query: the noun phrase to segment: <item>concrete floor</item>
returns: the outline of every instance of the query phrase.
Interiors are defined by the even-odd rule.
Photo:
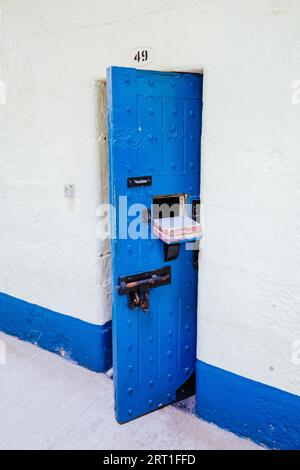
[[[122,427],[114,421],[113,383],[107,376],[94,373],[68,362],[57,356],[36,347],[0,333],[0,341],[5,341],[7,352],[7,365],[0,365],[0,449],[76,449],[135,450],[139,449],[158,450],[177,449],[181,450],[200,449],[233,449],[252,450],[260,448],[248,440],[241,439],[212,425],[202,421],[181,407],[170,406]]]

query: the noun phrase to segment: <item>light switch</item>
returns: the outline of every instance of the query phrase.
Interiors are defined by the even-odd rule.
[[[74,184],[64,184],[64,196],[67,198],[74,198],[75,196],[75,188]]]

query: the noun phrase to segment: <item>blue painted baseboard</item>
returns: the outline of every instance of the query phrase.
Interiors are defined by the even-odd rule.
[[[197,360],[197,398],[196,411],[198,416],[221,427],[241,436],[248,437],[258,443],[263,444],[273,449],[300,450],[300,397],[234,374]]]
[[[37,306],[16,298],[0,293],[0,331],[5,333],[35,344],[47,350],[58,354],[91,370],[98,372],[104,372],[111,368],[112,362],[112,340],[111,321],[104,326],[96,325]]]

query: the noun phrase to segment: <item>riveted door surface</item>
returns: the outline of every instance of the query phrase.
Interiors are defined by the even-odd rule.
[[[108,70],[108,96],[111,205],[115,208],[111,216],[114,238],[112,242],[113,291],[113,356],[116,406],[116,417],[121,424],[176,401],[177,390],[194,374],[196,359],[197,286],[197,271],[195,267],[195,252],[186,249],[186,244],[181,245],[178,257],[172,261],[165,261],[165,250],[163,241],[151,238],[151,210],[153,199],[158,196],[183,195],[190,204],[200,196],[200,153],[202,102],[202,76],[194,74],[153,72],[125,68],[113,67]],[[167,268],[170,273],[170,283],[149,290],[149,307],[146,312],[142,308],[132,309],[127,295],[120,295],[120,285],[122,277],[152,272]],[[131,208],[137,204],[149,209],[149,216],[144,212],[140,229],[141,237],[128,237],[128,227],[136,217],[138,206]],[[127,221],[123,219],[127,210],[130,214]]]

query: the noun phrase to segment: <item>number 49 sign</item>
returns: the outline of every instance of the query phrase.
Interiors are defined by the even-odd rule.
[[[141,46],[133,50],[133,61],[136,66],[142,67],[152,62],[154,54],[153,49],[150,47]]]

